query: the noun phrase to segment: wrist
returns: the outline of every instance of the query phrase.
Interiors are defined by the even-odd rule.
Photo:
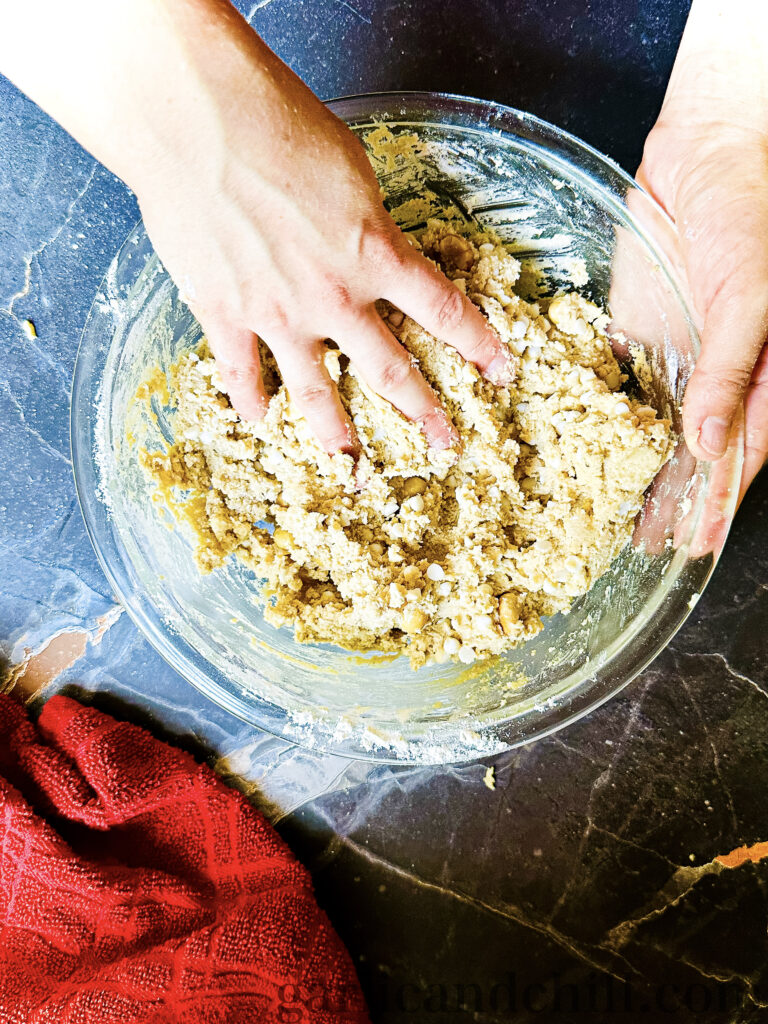
[[[220,152],[226,141],[222,125],[225,109],[240,101],[255,75],[266,74],[262,61],[254,60],[254,49],[269,52],[226,0],[135,0],[137,7],[145,9],[145,17],[133,15],[131,28],[139,38],[126,37],[120,48],[115,72],[109,81],[104,96],[106,129],[93,151],[140,196],[177,174],[181,180],[188,173],[204,181],[220,159]]]
[[[724,152],[730,157],[743,153],[744,160],[759,159],[768,149],[768,63],[765,52],[765,34],[758,23],[768,22],[768,13],[755,11],[751,0],[694,0],[659,117],[646,142],[642,166],[643,179],[655,197],[674,218],[681,184],[699,176],[698,170],[709,164],[722,165]]]
[[[699,135],[701,125],[717,125],[726,130],[768,133],[768,60],[766,56],[766,39],[768,35],[768,8],[751,0],[694,0],[669,83],[659,120],[673,123],[676,130],[686,135]]]
[[[222,142],[219,128],[228,109],[241,102],[240,123],[254,122],[261,140],[272,119],[261,116],[255,105],[268,98],[281,69],[290,75],[227,0],[132,0],[128,3],[105,3],[101,0],[29,0],[4,12],[0,37],[0,69],[100,160],[138,192],[151,186],[154,178],[210,161]],[[33,45],[35,60],[28,59]]]

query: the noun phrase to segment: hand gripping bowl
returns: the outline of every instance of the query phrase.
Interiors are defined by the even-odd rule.
[[[208,576],[199,575],[185,528],[172,525],[138,464],[137,443],[152,448],[173,436],[173,416],[157,395],[143,437],[131,437],[135,391],[153,365],[166,369],[182,350],[199,342],[200,330],[160,264],[140,223],[119,251],[97,295],[84,330],[76,363],[72,407],[72,446],[77,490],[88,530],[107,577],[135,622],[169,663],[207,697],[253,725],[310,747],[373,760],[416,763],[455,762],[493,753],[554,731],[588,712],[624,686],[664,647],[685,619],[711,574],[734,511],[743,444],[738,430],[724,460],[714,466],[696,462],[682,443],[648,494],[636,535],[645,542],[628,546],[594,588],[565,615],[551,617],[542,633],[501,660],[471,666],[437,665],[412,672],[406,660],[294,643],[290,630],[267,626],[255,599],[259,580],[236,559]],[[614,326],[642,344],[653,372],[649,400],[671,411],[674,429],[681,435],[679,405],[698,350],[698,340],[671,252],[672,226],[659,209],[618,167],[578,140],[526,114],[494,104],[439,94],[382,94],[336,100],[329,105],[362,138],[382,122],[394,132],[415,133],[424,146],[416,175],[390,167],[379,179],[390,209],[416,196],[455,202],[467,215],[497,230],[526,268],[542,272],[553,289],[587,268],[589,297],[610,304]]]

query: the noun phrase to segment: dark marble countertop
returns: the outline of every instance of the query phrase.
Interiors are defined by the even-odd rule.
[[[318,756],[250,728],[206,701],[159,658],[115,602],[86,536],[74,493],[68,435],[70,383],[79,335],[100,279],[139,213],[131,194],[12,86],[0,78],[0,332],[5,360],[0,378],[0,656],[13,677],[29,655],[44,649],[14,685],[33,702],[64,688],[202,754],[264,807],[314,874],[319,898],[352,951],[377,1022],[576,1020],[764,1021],[768,1016],[768,478],[761,476],[742,507],[715,577],[684,628],[651,667],[606,706],[552,737],[494,758],[496,790],[482,784],[486,763],[444,768],[398,768]],[[567,127],[633,170],[656,112],[684,21],[684,4],[617,2],[449,0],[439,5],[400,0],[262,0],[239,5],[263,36],[323,97],[390,88],[440,89],[511,103]]]

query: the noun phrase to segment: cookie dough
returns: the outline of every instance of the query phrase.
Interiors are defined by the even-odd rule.
[[[540,632],[543,616],[567,611],[573,599],[587,591],[628,541],[644,492],[670,453],[670,423],[621,389],[626,379],[612,353],[604,311],[574,292],[531,304],[514,293],[520,266],[492,234],[468,233],[461,224],[431,220],[420,239],[421,247],[486,314],[515,358],[516,378],[509,387],[494,387],[452,349],[436,340],[400,311],[382,302],[379,311],[440,396],[461,437],[460,450],[433,451],[418,428],[368,388],[355,367],[331,344],[324,358],[361,440],[360,458],[323,452],[291,401],[268,351],[261,351],[273,393],[266,418],[260,423],[242,422],[219,387],[215,362],[205,347],[182,356],[170,374],[170,397],[175,406],[175,443],[166,451],[143,454],[144,463],[174,507],[194,523],[201,571],[211,571],[232,555],[245,561],[265,583],[255,595],[269,623],[292,628],[299,643],[324,642],[351,649],[403,652],[415,668],[433,661],[471,662],[502,653]]]

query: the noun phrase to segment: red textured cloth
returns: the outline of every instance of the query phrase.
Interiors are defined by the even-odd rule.
[[[10,698],[0,696],[0,1021],[4,1024],[273,1024],[363,1024],[368,1018],[350,957],[314,899],[310,877],[264,818],[242,795],[224,785],[210,769],[138,728],[59,695],[48,700],[36,727]]]

